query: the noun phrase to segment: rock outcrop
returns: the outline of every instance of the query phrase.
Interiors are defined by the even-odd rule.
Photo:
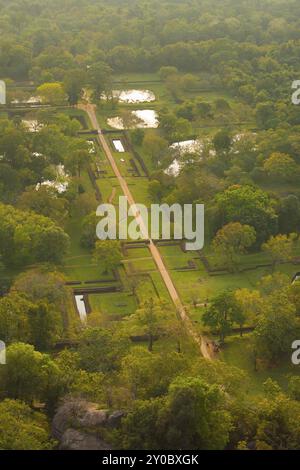
[[[100,439],[93,435],[73,429],[67,429],[64,433],[61,440],[60,445],[60,450],[111,450],[110,446]]]
[[[58,409],[53,419],[52,426],[52,434],[55,439],[59,441],[59,448],[66,450],[111,450],[112,446],[104,440],[105,430],[118,427],[125,412],[119,411],[109,412],[109,410],[99,409],[97,404],[77,399],[70,399],[62,404]]]

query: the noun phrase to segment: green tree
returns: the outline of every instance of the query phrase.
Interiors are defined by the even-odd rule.
[[[224,394],[217,385],[209,385],[199,378],[189,377],[177,377],[170,386],[167,398],[166,406],[159,421],[162,426],[163,435],[162,440],[166,442],[166,448],[197,449],[224,449],[229,440],[229,433],[231,429],[231,418],[229,413],[225,409]]]
[[[61,132],[66,136],[71,137],[76,137],[81,128],[81,125],[78,119],[75,118],[62,113],[55,113],[54,115],[50,113],[48,109],[42,109],[37,116],[39,122],[44,122],[48,127],[49,125],[58,127]],[[65,139],[65,141],[69,142],[69,139]]]
[[[120,440],[122,443],[122,447],[126,449],[160,449],[164,447],[164,443],[160,439],[161,433],[157,423],[158,417],[164,409],[164,399],[160,397],[149,400],[137,400],[133,403],[133,407],[127,415],[122,421],[122,426],[116,442],[116,446],[120,445]]]
[[[70,139],[67,138],[62,131],[65,128],[61,129],[56,125],[52,123],[43,127],[39,132],[34,134],[33,146],[36,152],[46,156],[48,164],[53,164],[57,165],[63,161],[69,150]],[[36,164],[40,164],[41,158],[36,158],[35,161]]]
[[[178,74],[178,70],[176,67],[170,66],[164,66],[159,69],[159,74],[161,79],[164,80],[168,78],[168,76],[172,75],[176,75]]]
[[[275,236],[271,236],[269,240],[265,243],[262,246],[263,251],[267,252],[271,258],[272,262],[272,271],[275,271],[276,265],[280,263],[285,262],[291,259],[295,241],[297,235],[295,234],[285,235],[279,234]]]
[[[80,242],[83,247],[90,249],[90,250],[95,248],[95,243],[97,240],[95,227],[97,226],[97,218],[95,213],[94,211],[84,217],[82,224],[82,226]]]
[[[38,262],[60,262],[62,258],[67,252],[69,245],[69,236],[49,218],[30,212],[18,210],[11,206],[0,204],[0,215],[2,222],[2,226],[0,229],[0,253],[3,257],[4,264],[13,264],[17,265]]]
[[[192,133],[192,127],[190,122],[186,119],[182,118],[178,118],[173,129],[171,136],[173,141],[179,141],[185,139],[191,135]]]
[[[298,232],[300,228],[300,202],[297,196],[291,194],[285,197],[280,200],[279,215],[279,225],[280,233],[286,233],[286,234],[294,232]]]
[[[292,157],[283,153],[277,152],[271,154],[268,159],[264,163],[264,169],[270,177],[280,181],[291,181],[295,179],[299,175],[299,171],[298,166]]]
[[[95,210],[98,204],[97,203],[96,197],[94,196],[93,192],[85,192],[77,195],[77,196],[72,202],[72,214],[73,214],[81,218],[85,218],[88,214],[94,213],[95,215]],[[95,228],[97,224],[96,222],[94,225],[94,231],[95,233]]]
[[[256,239],[255,229],[247,225],[243,225],[238,222],[232,222],[222,227],[217,233],[213,241],[212,246],[215,251],[220,264],[224,263],[229,271],[234,271],[238,268],[238,264],[241,255],[246,253],[247,249],[253,245]]]
[[[206,119],[212,117],[212,107],[210,103],[202,101],[198,101],[195,105],[196,113],[199,114],[200,118]]]
[[[63,274],[54,270],[50,270],[49,266],[46,265],[41,267],[29,269],[18,276],[15,280],[12,287],[12,291],[21,295],[33,303],[37,303],[41,301],[51,304],[58,311],[64,312],[67,308],[68,304],[71,300],[68,288],[66,286],[66,279]]]
[[[256,327],[254,331],[254,348],[257,355],[265,364],[272,365],[282,358],[286,354],[290,352],[292,343],[299,331],[299,321],[295,314],[295,307],[281,291],[275,292],[269,295],[265,303],[264,313],[259,319]]]
[[[68,170],[74,175],[80,178],[83,170],[88,168],[91,161],[91,155],[87,146],[86,141],[79,139],[73,139],[70,143],[68,155],[65,156],[64,162],[67,170]]]
[[[33,187],[27,188],[26,191],[21,194],[18,200],[18,207],[25,210],[31,210],[37,213],[45,216],[50,218],[55,221],[61,224],[66,218],[68,213],[68,201],[63,197],[57,197],[57,192],[53,188],[45,186],[41,186],[38,191]]]
[[[189,74],[184,74],[181,78],[180,82],[180,86],[184,91],[188,91],[190,92],[197,87],[198,83],[198,79],[195,75],[188,73]]]
[[[180,75],[178,74],[168,74],[164,81],[165,82],[165,86],[168,91],[175,102],[180,102],[181,87],[180,80]]]
[[[109,372],[118,368],[120,360],[122,356],[128,348],[128,338],[121,334],[112,330],[97,327],[95,328],[87,328],[80,336],[78,352],[79,352],[80,362],[81,367],[86,370],[92,372]]]
[[[16,293],[12,293],[0,299],[0,338],[7,344],[8,344],[14,341],[22,341],[27,342],[30,338],[30,330],[28,318],[28,310],[32,307],[31,303]]]
[[[257,322],[257,320],[264,310],[265,304],[264,300],[259,290],[250,290],[246,288],[242,288],[235,291],[235,296],[238,302],[241,306],[243,312],[247,321],[247,324],[251,325],[255,325]]]
[[[178,377],[171,383],[167,396],[142,401],[137,399],[128,415],[122,421],[121,435],[124,448],[159,449],[206,449],[223,449],[229,441],[229,434],[232,428],[232,418],[225,408],[224,394],[218,385],[210,385],[200,378],[188,377]]]
[[[239,93],[242,98],[243,99],[250,105],[252,105],[254,103],[257,92],[256,87],[252,85],[244,85],[239,88]]]
[[[101,61],[92,64],[88,69],[88,82],[92,89],[92,97],[95,102],[99,101],[103,92],[108,97],[112,87],[112,69],[105,63]]]
[[[94,257],[96,261],[102,268],[103,272],[108,273],[108,272],[116,269],[120,264],[122,257],[120,242],[117,240],[97,240],[95,246]]]
[[[230,111],[230,106],[227,100],[223,98],[217,98],[214,102],[214,106],[216,111],[222,113]],[[224,135],[225,137],[226,132],[226,130]],[[222,132],[221,130],[220,132]]]
[[[107,386],[107,379],[103,372],[91,372],[81,368],[79,351],[72,351],[69,349],[65,349],[58,354],[55,358],[55,361],[58,366],[62,376],[61,382],[62,386],[62,394],[71,394],[73,397],[84,398],[88,400],[104,403],[105,399],[105,393]]]
[[[226,189],[223,193],[219,193],[216,197],[217,205],[221,221],[221,226],[229,222],[239,222],[243,225],[250,225],[256,230],[257,242],[258,246],[276,232],[278,219],[268,194],[260,189],[250,186],[233,185]]]
[[[16,400],[5,399],[0,404],[1,427],[0,428],[0,450],[51,450],[56,443],[50,439],[50,432],[46,417],[41,413],[34,411],[26,404]]]
[[[153,132],[149,132],[145,134],[143,141],[143,149],[145,153],[149,155],[151,159],[154,164],[157,164],[160,159],[162,158],[163,154],[167,151],[168,147],[168,142],[163,138]]]
[[[202,319],[204,325],[209,327],[218,333],[221,341],[224,342],[225,338],[231,331],[234,324],[238,324],[241,328],[245,320],[245,316],[241,307],[232,291],[225,291],[215,296],[207,309],[204,313]]]
[[[136,49],[126,45],[118,45],[110,50],[108,54],[108,62],[112,68],[116,72],[126,72],[131,71],[136,59]]]
[[[55,82],[57,83],[45,83],[41,85],[37,88],[37,94],[42,97],[43,102],[48,103],[46,104],[56,105],[63,104],[65,100],[65,93],[63,87],[61,83]]]
[[[64,77],[63,86],[64,86],[64,90],[68,97],[68,101],[71,106],[76,105],[82,96],[83,92],[83,88],[87,80],[86,73],[81,70],[77,69],[75,70],[71,70],[66,73]]]
[[[21,343],[15,343],[7,347],[6,356],[6,365],[0,369],[0,385],[1,391],[11,398],[22,400],[30,404],[34,399],[41,400],[48,400],[56,388],[59,375],[58,368],[48,355],[36,351],[32,345]]]
[[[257,422],[256,426],[255,441],[257,450],[275,450],[298,449],[300,441],[300,429],[299,422],[300,406],[299,402],[291,399],[284,394],[277,383],[268,379],[264,385],[266,395],[265,399],[259,401],[256,408]]]
[[[159,126],[167,137],[169,139],[171,139],[171,136],[174,129],[176,125],[177,120],[176,115],[170,112],[165,112],[167,113],[160,113],[159,120]]]
[[[179,354],[175,351],[171,352],[151,352],[140,346],[135,346],[122,358],[119,378],[124,389],[128,390],[131,397],[135,399],[150,399],[167,393],[170,384],[178,374],[186,370],[187,363],[187,359],[183,354]]]
[[[63,331],[63,326],[62,315],[56,309],[56,308],[45,302],[40,302],[30,308],[28,312],[29,321],[31,337],[31,340],[37,349],[42,350],[46,350],[54,346],[57,341],[62,337]]]
[[[131,139],[133,144],[138,146],[142,145],[145,134],[145,131],[141,128],[137,128],[130,131]]]
[[[274,118],[275,112],[273,103],[271,101],[267,101],[267,102],[258,103],[256,107],[255,114],[256,112],[256,121],[259,128],[263,129],[267,129],[273,126],[274,122]]]
[[[148,299],[150,300],[144,302],[134,315],[134,321],[143,327],[144,331],[148,338],[148,349],[150,352],[153,351],[153,344],[155,337],[162,331],[163,327],[163,321],[165,318],[162,308],[159,304],[154,302],[152,298]]]
[[[190,121],[192,121],[195,117],[196,112],[195,111],[195,103],[192,101],[186,101],[178,107],[176,111],[176,115],[179,117],[181,117]]]
[[[217,132],[213,139],[213,144],[217,152],[218,151],[228,151],[230,148],[231,144],[231,140],[230,136],[226,130],[222,130],[218,132]]]
[[[288,387],[288,393],[290,397],[291,398],[295,400],[300,401],[300,377],[298,376],[293,376],[289,378]]]
[[[155,179],[149,182],[148,188],[148,192],[152,202],[155,203],[160,203],[166,191],[162,184],[157,180]]]

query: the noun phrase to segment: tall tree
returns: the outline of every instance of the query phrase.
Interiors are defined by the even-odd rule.
[[[45,83],[41,85],[37,88],[37,92],[44,102],[48,104],[55,105],[63,104],[65,100],[65,95],[63,87],[61,83],[55,82],[57,83]]]
[[[50,439],[50,432],[46,417],[46,416],[41,413],[32,410],[28,405],[17,400],[5,399],[0,404],[1,427],[0,428],[0,450],[26,450],[30,451],[35,450],[51,450],[56,443]]]
[[[92,89],[92,97],[95,102],[99,101],[102,94],[105,93],[107,97],[111,91],[112,87],[112,70],[106,63],[99,61],[101,62],[96,62],[90,65],[88,69],[88,81]]]
[[[143,327],[144,331],[148,337],[148,349],[150,352],[153,351],[153,345],[155,337],[162,331],[163,327],[163,320],[165,319],[165,315],[163,311],[161,306],[151,298],[149,300],[144,302],[134,315],[134,318],[137,323]]]
[[[79,69],[71,70],[66,73],[64,77],[63,86],[64,86],[64,90],[68,97],[68,101],[71,106],[76,105],[82,96],[83,92],[83,88],[87,80],[86,73]]]
[[[274,292],[268,296],[265,302],[264,314],[260,317],[254,332],[254,348],[257,355],[263,362],[269,365],[273,365],[288,353],[289,354],[291,350],[291,344],[300,331],[300,325],[299,320],[295,314],[296,309],[295,306],[284,292],[279,290]]]
[[[21,343],[14,343],[7,348],[6,357],[7,364],[0,369],[0,388],[3,393],[14,399],[20,399],[27,403],[31,404],[34,399],[43,400],[47,399],[51,394],[53,390],[57,387],[57,382],[59,375],[59,370],[56,364],[52,361],[48,355],[36,351],[32,345]]]
[[[247,225],[243,225],[238,222],[233,222],[224,226],[217,232],[212,245],[216,253],[218,262],[222,265],[223,262],[229,271],[235,271],[238,267],[238,263],[241,255],[246,253],[247,249],[253,245],[256,239],[255,229]]]
[[[278,152],[274,152],[265,160],[263,168],[270,177],[278,181],[293,181],[298,178],[300,173],[299,168],[295,161],[290,155]]]
[[[220,389],[217,385],[209,385],[199,378],[185,377],[178,377],[170,386],[166,406],[159,421],[163,427],[164,440],[169,448],[194,449],[223,449],[229,441],[229,433],[231,429],[231,416],[225,409],[224,400],[224,396]]]
[[[115,270],[120,264],[122,257],[121,249],[120,246],[120,242],[117,240],[97,240],[95,245],[94,256],[95,259],[105,273]]]
[[[280,262],[285,262],[291,259],[294,246],[295,239],[297,238],[297,234],[283,235],[280,234],[276,236],[271,236],[267,242],[262,245],[262,249],[270,255],[272,262],[272,271],[274,271],[277,264],[282,263]]]
[[[278,218],[276,214],[271,200],[267,193],[255,187],[247,185],[232,185],[223,192],[218,194],[216,197],[217,206],[219,211],[220,225],[230,222],[239,222],[254,227],[256,231],[257,241],[258,246],[272,235],[276,233],[277,229]]]
[[[221,341],[224,342],[225,338],[231,331],[234,324],[242,326],[245,320],[245,316],[240,305],[232,291],[226,291],[219,294],[213,298],[208,308],[204,313],[202,319],[204,325],[209,327],[218,333]]]
[[[14,341],[22,341],[26,342],[30,340],[30,330],[28,318],[28,312],[32,305],[31,303],[16,293],[12,293],[0,299],[0,336],[1,340],[8,344]]]

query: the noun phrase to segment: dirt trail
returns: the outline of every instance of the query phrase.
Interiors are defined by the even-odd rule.
[[[109,203],[112,204],[116,195],[116,190],[115,186],[112,190],[112,192],[108,200]]]
[[[136,210],[135,217],[140,227],[141,232],[144,238],[149,241],[149,249],[152,256],[163,279],[172,301],[174,304],[181,319],[185,324],[188,331],[200,348],[203,357],[211,360],[210,348],[207,347],[207,339],[197,334],[194,329],[191,321],[187,314],[172,280],[167,269],[166,268],[160,253],[153,241],[149,236],[145,225],[140,213]],[[102,133],[98,123],[95,111],[95,106],[90,104],[80,104],[78,107],[87,113],[94,129],[98,130],[98,139],[105,152],[106,156],[121,187],[124,194],[127,198],[129,205],[134,205],[135,202],[125,179],[121,174],[110,149],[103,134]]]

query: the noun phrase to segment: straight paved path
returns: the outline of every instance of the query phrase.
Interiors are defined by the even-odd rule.
[[[158,249],[149,235],[143,220],[139,212],[137,210],[135,216],[141,232],[144,238],[149,241],[149,249],[153,259],[154,260],[161,275],[174,305],[181,319],[185,324],[189,333],[200,347],[202,355],[207,359],[211,359],[208,343],[206,339],[195,332],[190,319],[187,314],[172,280],[164,263],[161,255]],[[127,198],[129,205],[134,205],[136,204],[125,179],[121,174],[105,138],[100,128],[95,111],[95,106],[91,104],[80,104],[78,107],[87,113],[94,129],[98,131],[97,137],[99,142],[103,149],[124,194]]]

